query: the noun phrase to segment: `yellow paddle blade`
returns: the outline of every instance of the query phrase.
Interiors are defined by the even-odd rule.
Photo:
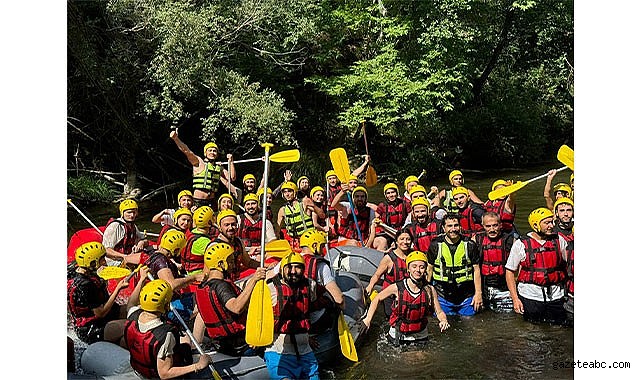
[[[246,328],[246,340],[247,344],[258,347],[267,346],[273,342],[274,318],[270,292],[265,280],[260,280],[255,286],[252,292],[248,310]]]
[[[510,194],[519,190],[527,185],[530,181],[523,182],[519,181],[511,185],[496,189],[492,191],[487,195],[490,200],[495,200],[506,196]]]
[[[566,145],[562,145],[559,149],[557,155],[557,159],[562,163],[568,167],[573,171],[574,171],[574,152],[571,148]]]
[[[358,362],[358,357],[357,352],[355,346],[353,337],[342,312],[339,314],[338,325],[338,330],[339,338],[341,349],[342,354],[348,359],[355,362]]]
[[[349,165],[346,152],[343,148],[336,148],[331,150],[329,154],[332,166],[339,180],[343,183],[347,183],[349,179],[351,172],[349,168]]]
[[[280,152],[274,154],[269,157],[270,161],[275,162],[283,163],[286,162],[295,162],[299,160],[300,158],[300,151],[297,149],[291,149],[293,150],[288,150]]]
[[[369,300],[370,302],[378,295],[378,291],[374,290],[373,289],[369,296]]]
[[[275,240],[268,242],[265,246],[265,251],[268,256],[282,259],[288,254],[292,252],[292,249],[288,241],[284,239]]]
[[[376,172],[372,166],[368,166],[366,173],[366,181],[365,183],[368,188],[375,186],[377,183],[377,176]]]
[[[97,274],[102,278],[106,280],[122,278],[130,274],[131,272],[129,269],[121,267],[109,266],[104,268]]]

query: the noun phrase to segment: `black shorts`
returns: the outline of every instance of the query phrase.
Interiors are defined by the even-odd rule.
[[[527,299],[519,295],[519,298],[523,304],[524,312],[523,316],[526,321],[533,322],[539,322],[563,325],[567,323],[567,318],[566,311],[563,306],[565,302],[563,298],[553,301],[546,302]]]

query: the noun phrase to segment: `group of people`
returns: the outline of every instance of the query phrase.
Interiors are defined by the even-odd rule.
[[[107,223],[102,242],[89,242],[76,250],[77,275],[68,281],[69,309],[78,337],[88,343],[106,339],[130,349],[132,367],[142,377],[172,378],[203,369],[210,363],[206,354],[193,364],[190,347],[207,341],[228,355],[263,355],[271,378],[318,378],[318,365],[313,353],[310,337],[332,326],[345,303],[329,263],[324,257],[326,245],[358,245],[386,252],[365,290],[373,299],[363,322],[368,328],[381,301],[390,326],[387,336],[393,343],[426,341],[428,318],[436,316],[441,332],[449,328],[448,315],[472,316],[484,307],[499,311],[513,310],[529,321],[571,325],[573,318],[573,183],[550,186],[556,172],[550,170],[544,196],[548,207],[536,208],[527,219],[533,231],[521,235],[514,224],[516,209],[514,193],[483,203],[473,191],[464,187],[463,173],[456,169],[449,174],[451,189],[425,188],[416,175],[405,178],[403,195],[395,183],[384,185],[384,201],[378,204],[368,203],[368,189],[359,184],[358,176],[366,170],[370,157],[350,175],[348,183],[341,183],[333,169],[326,173],[324,186],[312,186],[308,177],[302,176],[292,183],[292,173],[286,170],[283,183],[272,191],[250,174],[244,175],[242,189],[233,186],[236,176],[232,155],[227,155],[227,170],[217,163],[218,147],[213,141],[205,145],[202,158],[192,152],[173,131],[169,135],[193,166],[193,191],[181,190],[177,197],[177,208],[162,210],[151,219],[162,226],[157,242],[149,241],[135,225],[139,207],[132,198],[120,202],[120,216]],[[260,280],[268,280],[275,322],[273,344],[262,348],[248,346],[245,339],[248,305],[254,287]],[[132,277],[121,280],[110,295],[98,272],[103,265],[120,265],[139,270]],[[292,250],[262,267],[260,251],[267,243],[281,238],[287,240]],[[196,343],[181,337],[171,319],[170,303],[192,323]],[[119,291],[134,286],[127,306],[114,302]],[[272,197],[281,195],[285,204],[274,214],[271,209]],[[496,180],[491,190],[513,185],[510,181]],[[262,215],[264,190],[267,198],[264,226]],[[382,282],[382,290],[375,296],[374,288]],[[242,290],[237,282],[245,277]]]

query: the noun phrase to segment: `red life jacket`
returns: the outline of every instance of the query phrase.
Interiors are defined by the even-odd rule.
[[[277,292],[277,301],[275,306],[273,306],[275,326],[274,331],[285,334],[292,334],[305,333],[309,331],[310,327],[309,310],[310,312],[310,286],[309,279],[306,278],[303,285],[293,289],[288,284],[280,280],[280,275],[272,279]]]
[[[157,356],[160,348],[164,342],[167,334],[171,332],[174,336],[176,343],[180,342],[178,332],[172,325],[165,323],[144,333],[141,332],[138,323],[138,318],[144,310],[140,309],[133,313],[128,319],[125,325],[124,338],[130,353],[130,363],[131,367],[146,378],[159,378],[157,366]],[[177,355],[176,350],[173,355]],[[174,363],[178,362],[174,359]]]
[[[483,276],[495,275],[504,276],[505,274],[505,264],[509,255],[511,244],[506,240],[513,239],[513,234],[503,235],[499,235],[499,237],[496,241],[492,241],[485,232],[475,235],[474,240],[479,247],[480,253],[480,269]]]
[[[562,237],[568,242],[572,241],[574,240],[574,236],[571,229],[569,231],[567,230],[562,229],[557,225],[555,225],[553,231]]]
[[[386,224],[396,229],[401,228],[404,224],[408,214],[404,204],[400,199],[397,199],[395,203],[391,204],[386,202],[379,203],[378,210],[379,211],[381,220]],[[379,233],[383,232],[383,228],[378,226],[376,232]]]
[[[398,257],[392,249],[384,254],[389,256],[392,261],[393,265],[392,269],[388,274],[386,271],[382,286],[382,289],[384,289],[390,285],[404,279],[409,277],[409,274],[407,270],[407,266],[405,260]]]
[[[466,237],[471,238],[474,233],[478,231],[483,231],[483,226],[475,221],[473,217],[473,206],[469,205],[463,211],[459,211],[460,221],[461,235]]]
[[[511,232],[514,228],[514,223],[516,211],[516,205],[514,205],[514,210],[510,213],[506,212],[504,207],[506,202],[507,198],[503,199],[498,199],[493,201],[489,200],[484,203],[484,209],[488,212],[494,212],[498,214],[500,218],[501,224],[501,229],[506,232]]]
[[[338,229],[338,234],[348,239],[358,239],[358,233],[354,222],[354,218],[351,213],[340,218]],[[368,239],[369,233],[369,226],[370,208],[366,206],[361,209],[355,208],[354,210],[360,231],[364,242]]]
[[[252,220],[245,215],[247,214],[242,214],[240,217],[240,221],[238,233],[238,237],[245,240],[249,242],[249,247],[261,246],[262,226],[262,218],[259,218],[255,223],[251,221]]]
[[[341,187],[339,183],[337,185],[333,187],[328,185],[327,188],[328,189],[327,200],[328,205],[331,205],[333,201],[337,194],[341,191]],[[328,206],[328,210],[336,212],[334,208]],[[337,216],[335,215],[329,215],[332,216]]]
[[[431,241],[439,235],[440,225],[435,221],[433,221],[428,223],[426,227],[424,227],[419,224],[413,221],[409,226],[411,232],[413,237],[413,244],[414,248],[425,253],[428,251]]]
[[[241,240],[237,237],[230,243],[222,240],[219,235],[213,242],[214,243],[223,242],[229,244],[233,247],[234,251],[233,253],[234,257],[235,267],[234,271],[229,272],[231,281],[235,281],[240,279],[240,273],[250,268],[245,266],[242,261],[242,257],[244,250]]]
[[[241,292],[239,287],[232,281],[227,279],[223,280],[217,279],[212,279],[199,285],[195,293],[196,302],[210,337],[214,338],[231,336],[245,329],[246,319],[246,313],[235,315],[227,309],[220,299],[218,294],[210,288],[218,282],[225,282],[229,284],[237,297]]]
[[[542,245],[535,239],[528,236],[520,238],[525,246],[526,258],[521,264],[521,269],[518,278],[519,282],[536,284],[542,286],[557,284],[563,284],[566,277],[565,267],[566,263],[563,261],[559,245],[558,236],[548,240]]]
[[[78,292],[78,288],[82,288],[93,283],[95,287],[101,290],[98,294],[97,304],[105,304],[109,298],[109,294],[107,290],[106,283],[100,277],[95,274],[88,275],[78,274],[73,278],[68,280],[67,285],[68,299],[68,307],[75,325],[77,327],[81,327],[91,323],[100,319],[95,315],[90,307],[86,306],[81,306],[77,305],[78,299],[76,298],[84,296]]]
[[[273,226],[273,212],[271,208],[271,206],[267,206],[266,217],[266,219],[270,220],[270,223],[271,221]]]
[[[205,238],[210,241],[210,238],[208,234],[204,234],[199,232],[195,232],[188,238],[185,246],[180,252],[181,261],[183,269],[188,272],[204,268],[204,255],[196,255],[192,253],[193,244],[200,238]]]
[[[425,329],[428,321],[427,317],[432,315],[434,311],[433,301],[431,295],[426,291],[425,287],[421,287],[419,295],[414,298],[406,287],[404,279],[396,283],[399,292],[399,296],[396,307],[392,311],[389,321],[390,326],[397,327],[401,333],[412,333],[419,332]]]
[[[566,250],[568,259],[567,264],[567,272],[568,276],[567,285],[568,293],[574,295],[574,241],[569,241]]]
[[[133,222],[126,222],[120,219],[111,218],[106,225],[107,228],[111,223],[116,222],[123,226],[125,229],[125,234],[124,238],[113,247],[114,250],[120,253],[128,255],[132,252],[133,247],[136,243],[137,238],[135,226]]]
[[[318,268],[319,262],[324,262],[331,267],[331,265],[329,261],[319,256],[311,254],[305,254],[303,257],[305,261],[305,269],[304,276],[316,283],[316,300],[312,306],[312,310],[319,310],[324,308],[333,306],[333,302],[329,298],[324,296],[327,291],[324,285],[319,282],[318,273]]]

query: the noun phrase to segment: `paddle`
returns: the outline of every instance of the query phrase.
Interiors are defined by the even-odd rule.
[[[288,241],[284,239],[276,239],[278,240],[273,240],[267,243],[265,247],[266,253],[270,257],[282,259],[283,258],[292,251],[291,247]]]
[[[511,185],[500,188],[492,191],[488,195],[489,200],[495,200],[506,196],[510,194],[519,190],[527,185],[527,184],[539,179],[546,177],[548,174],[546,173],[531,179],[524,182],[520,181]],[[564,170],[568,168],[568,166],[565,166],[558,169],[557,168],[557,172]]]
[[[336,148],[330,151],[330,159],[334,170],[342,183],[348,183],[350,172],[349,166],[346,153],[343,148]],[[352,199],[351,192],[347,191],[347,197],[352,211],[351,213],[353,217],[356,227],[358,237],[362,247],[364,244],[362,236],[355,213],[355,208]]]
[[[87,216],[80,210],[79,210],[71,200],[72,199],[67,199],[67,201],[83,218],[94,228],[101,234],[99,235],[103,235],[103,233]]]
[[[380,226],[387,232],[393,234],[391,235],[396,235],[397,231],[398,230],[384,223],[380,223]]]
[[[419,180],[426,174],[426,170],[424,168],[417,178]]]
[[[562,145],[559,149],[557,155],[557,159],[562,163],[568,167],[573,171],[574,171],[574,152],[571,148],[566,145]]]
[[[366,181],[365,183],[368,188],[375,186],[377,183],[377,175],[371,163],[371,156],[370,158],[370,162],[366,171]],[[366,134],[365,120],[364,119],[361,121],[366,153],[369,156],[367,139]]]
[[[106,280],[115,279],[121,278],[127,276],[126,281],[129,281],[139,270],[144,264],[139,264],[137,268],[133,272],[126,268],[111,266],[104,267],[98,274],[98,276]]]
[[[341,350],[342,354],[348,359],[355,362],[358,362],[358,357],[357,352],[355,346],[354,339],[352,335],[348,325],[345,319],[342,311],[341,311],[338,318],[338,331]]]
[[[270,161],[282,163],[283,162],[294,162],[300,160],[300,151],[297,149],[291,149],[293,150],[288,150],[276,153],[269,157]],[[234,164],[241,163],[259,161],[264,160],[264,155],[263,157],[234,161]],[[220,161],[215,164],[222,165],[229,163]]]

